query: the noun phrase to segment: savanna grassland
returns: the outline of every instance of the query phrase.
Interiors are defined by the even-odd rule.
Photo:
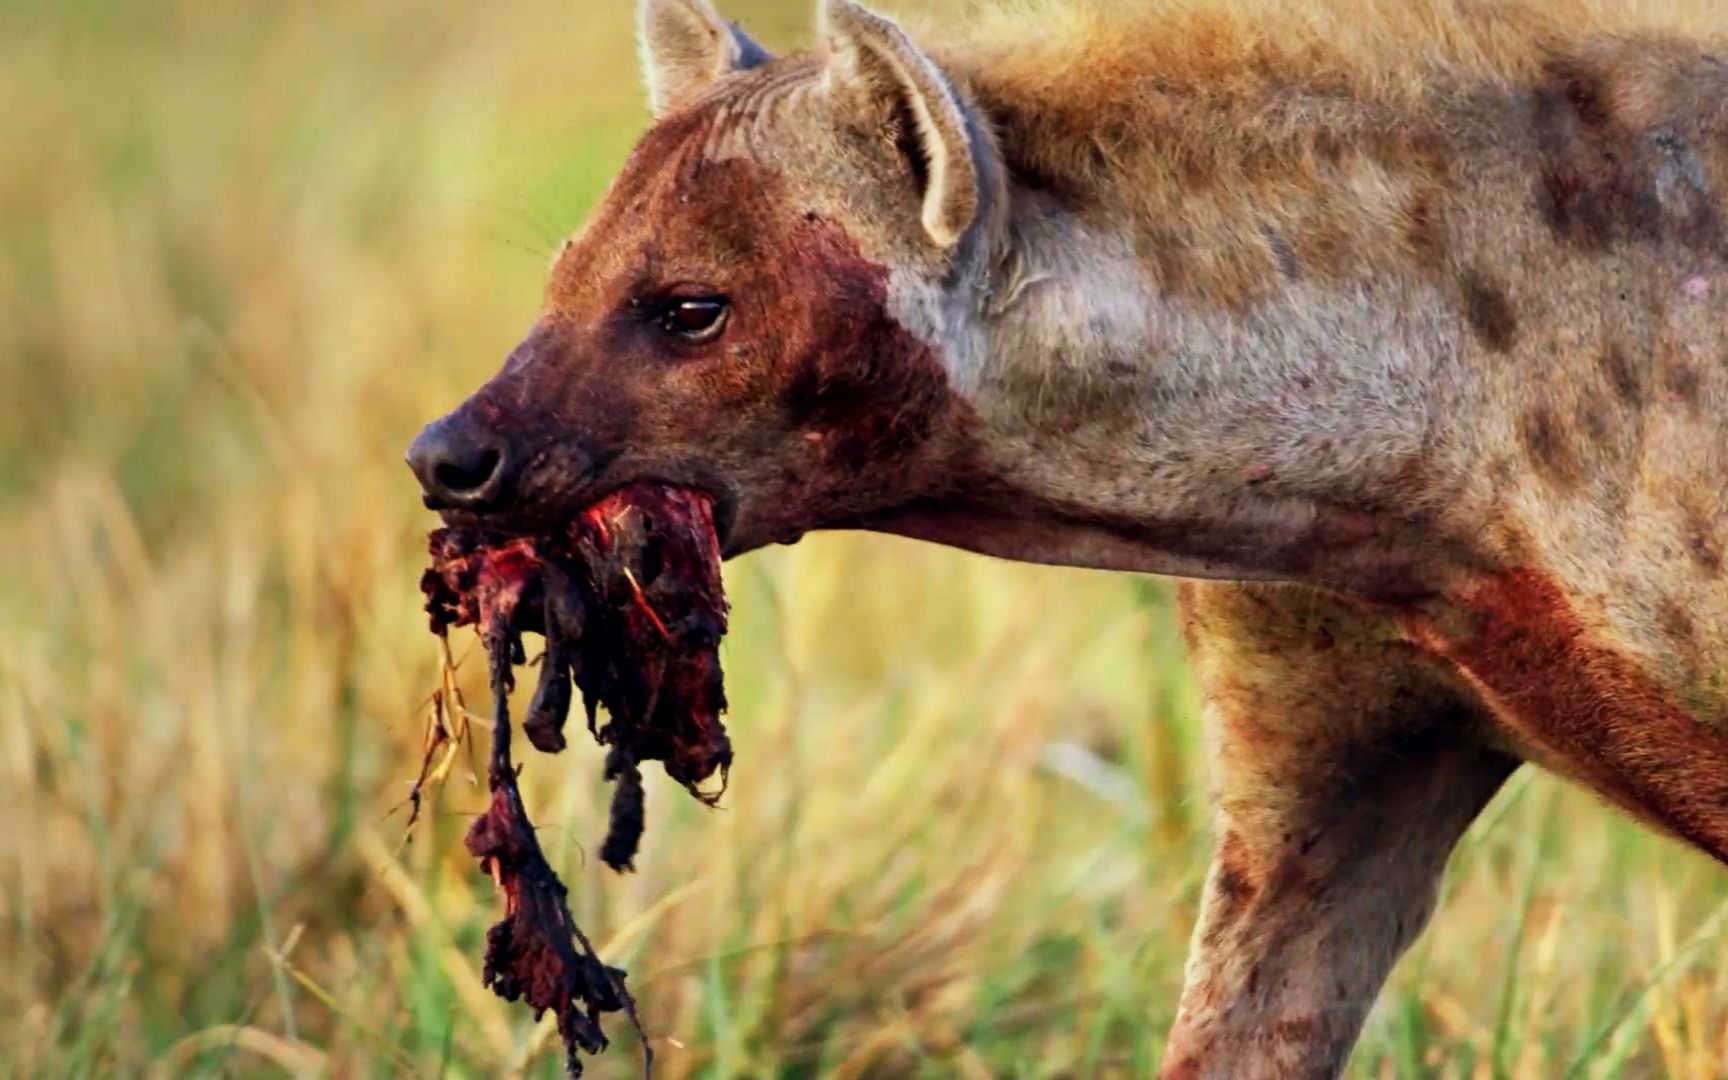
[[[428,520],[400,455],[414,431],[492,372],[533,315],[550,253],[583,218],[644,123],[625,0],[511,0],[505,3],[24,0],[0,8],[0,903],[0,1076],[557,1076],[552,1032],[481,989],[478,957],[496,902],[459,840],[484,795],[460,766],[408,844],[399,804],[414,774],[437,661],[416,588]],[[621,879],[585,857],[605,828],[599,752],[529,759],[525,790],[579,918],[610,958],[629,967],[665,1077],[1132,1077],[1152,1070],[1173,1009],[1208,846],[1202,735],[1163,582],[1015,566],[885,539],[820,536],[728,566],[735,621],[726,649],[739,761],[724,810],[709,812],[654,775],[641,873]],[[1353,1076],[1714,1077],[1728,1072],[1728,874],[1528,771],[1494,803],[1454,858],[1439,919],[1398,971],[1355,1056]],[[765,40],[785,46],[806,34],[806,0],[731,4]],[[618,1044],[592,1074],[633,1076],[634,1040],[615,1022]],[[483,667],[461,636],[470,701],[482,701]]]

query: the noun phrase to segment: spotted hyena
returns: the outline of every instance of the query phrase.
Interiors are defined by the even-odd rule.
[[[1366,20],[1344,3],[1234,5],[1066,4],[1015,17],[985,11],[952,47],[923,44],[849,0],[821,0],[815,51],[776,59],[699,0],[641,0],[641,45],[655,120],[592,220],[558,255],[539,319],[497,377],[418,438],[409,456],[432,506],[454,518],[531,529],[636,478],[691,484],[712,494],[729,555],[836,527],[894,532],[1008,558],[1177,576],[1212,747],[1217,844],[1164,1075],[1242,1078],[1336,1074],[1388,969],[1428,919],[1448,850],[1508,775],[1527,760],[1578,782],[1652,826],[1728,861],[1728,435],[1728,68],[1715,27],[1605,26],[1582,0],[1531,6],[1412,0]]]

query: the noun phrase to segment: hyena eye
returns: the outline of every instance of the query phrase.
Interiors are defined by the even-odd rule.
[[[692,343],[708,342],[718,337],[725,327],[729,310],[728,302],[720,298],[680,298],[669,302],[661,317],[662,329]]]

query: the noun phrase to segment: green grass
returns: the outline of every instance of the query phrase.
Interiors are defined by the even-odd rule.
[[[426,516],[399,455],[416,428],[479,384],[527,326],[556,239],[579,223],[643,124],[624,0],[485,4],[28,1],[0,15],[0,551],[0,1076],[558,1075],[549,1032],[479,988],[479,946],[497,905],[459,840],[482,795],[460,769],[409,846],[388,813],[412,777],[436,658],[415,591]],[[526,790],[581,922],[630,971],[666,1077],[1131,1077],[1154,1069],[1175,1001],[1209,840],[1198,716],[1163,583],[1009,565],[885,539],[831,536],[745,558],[727,568],[736,624],[726,652],[739,763],[725,810],[708,813],[665,782],[654,783],[641,873],[619,880],[585,857],[605,819],[598,753],[530,760]],[[1718,1076],[1728,1067],[1728,948],[1721,871],[1541,776],[1523,774],[1491,808],[1455,857],[1438,920],[1398,970],[1351,1067],[1355,1076]],[[732,5],[775,42],[805,25],[803,2]],[[593,1075],[632,1076],[635,1050],[618,1024],[619,1044]],[[463,675],[477,701],[484,678],[472,656]]]

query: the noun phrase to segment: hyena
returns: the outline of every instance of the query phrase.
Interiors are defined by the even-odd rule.
[[[1235,1078],[1337,1075],[1389,968],[1426,923],[1453,843],[1520,762],[1535,762],[1719,860],[1728,860],[1728,436],[1728,113],[1727,10],[1688,29],[1640,29],[1581,0],[1223,5],[1064,3],[1012,17],[986,11],[945,47],[845,0],[820,0],[815,50],[776,58],[700,0],[640,0],[640,42],[654,121],[589,223],[557,256],[538,321],[495,378],[416,440],[409,457],[431,505],[455,521],[534,529],[634,479],[693,485],[713,496],[728,556],[824,529],[876,529],[1012,559],[1179,576],[1183,627],[1206,699],[1217,843],[1163,1075]]]

